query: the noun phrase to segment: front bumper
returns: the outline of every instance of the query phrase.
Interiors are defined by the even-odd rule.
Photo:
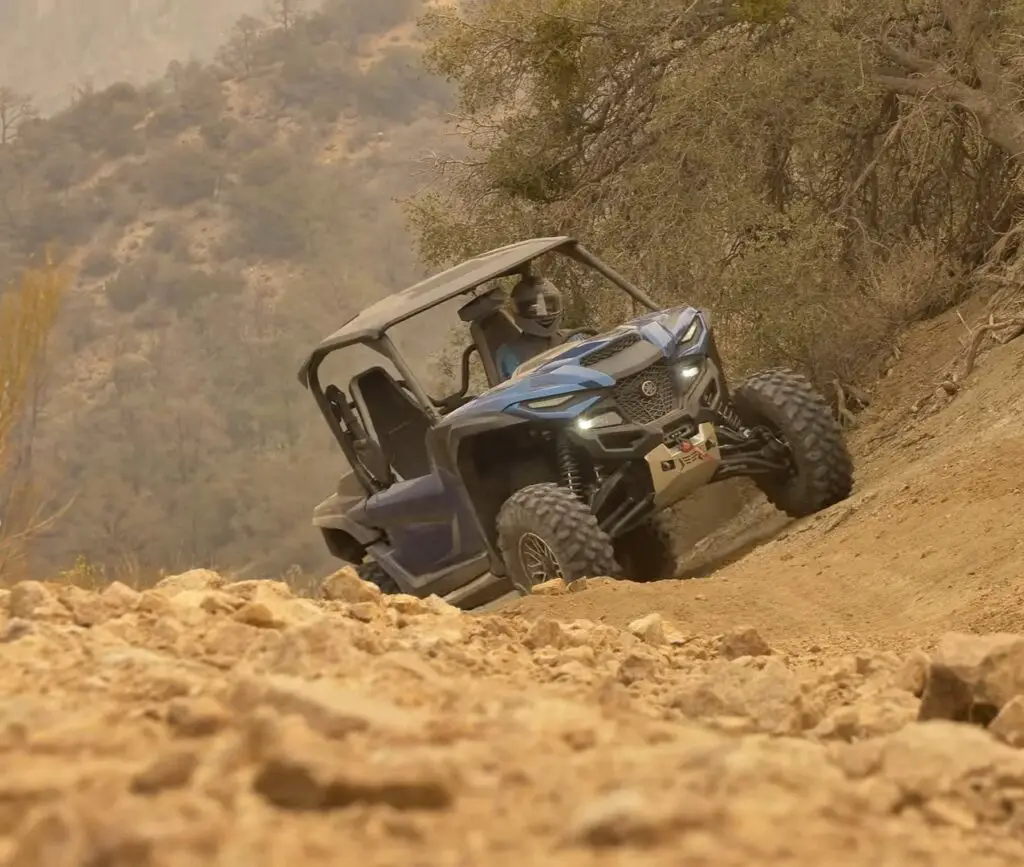
[[[710,482],[719,469],[721,462],[721,453],[715,426],[709,422],[702,422],[697,425],[697,432],[672,446],[662,442],[645,454],[644,458],[651,476],[654,509],[661,510],[669,507]]]

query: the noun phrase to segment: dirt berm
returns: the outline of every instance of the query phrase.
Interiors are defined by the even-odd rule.
[[[942,320],[910,335],[900,367],[879,388],[855,440],[861,480],[855,498],[718,570],[706,558],[727,561],[782,523],[754,505],[687,566],[709,578],[641,586],[591,581],[575,592],[533,597],[497,614],[463,614],[437,601],[382,596],[345,571],[325,582],[326,602],[297,599],[282,583],[228,580],[201,570],[174,577],[141,594],[117,583],[96,594],[68,586],[23,582],[0,596],[0,863],[14,867],[130,867],[156,865],[481,867],[539,865],[821,866],[1024,865],[1024,612],[1020,600],[1023,452],[1020,351],[1011,344],[988,357],[969,388],[939,412],[908,412],[956,342]],[[964,634],[1000,629],[1021,636]]]

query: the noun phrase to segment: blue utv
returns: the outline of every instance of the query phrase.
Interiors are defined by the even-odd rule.
[[[807,516],[847,498],[852,489],[852,461],[830,407],[803,376],[783,369],[757,373],[730,390],[706,312],[686,306],[660,310],[649,297],[571,237],[532,239],[487,252],[389,297],[362,311],[316,347],[300,369],[300,382],[310,390],[351,467],[333,494],[314,510],[313,524],[321,529],[329,551],[387,593],[435,594],[460,607],[473,608],[556,577],[613,576],[645,581],[674,574],[671,526],[663,519],[667,509],[703,485],[738,476],[751,477],[775,506],[794,517]],[[503,381],[496,358],[499,347],[520,333],[504,306],[501,278],[530,275],[535,259],[557,253],[597,272],[648,312],[611,330],[562,332]],[[429,395],[390,337],[388,330],[459,296],[467,298],[458,315],[468,327],[469,343],[461,358],[461,388],[442,399]],[[345,388],[321,382],[318,372],[327,355],[354,345],[368,346],[389,363],[360,370]],[[476,395],[469,394],[472,354],[478,355],[490,387]]]

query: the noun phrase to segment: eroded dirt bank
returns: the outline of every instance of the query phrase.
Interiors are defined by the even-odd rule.
[[[464,614],[435,600],[383,597],[345,571],[328,580],[324,602],[295,598],[283,583],[228,580],[203,570],[177,576],[142,594],[118,584],[99,592],[26,582],[0,594],[0,863],[17,867],[162,867],[166,865],[566,865],[872,865],[1018,865],[1024,863],[1024,591],[1021,581],[1024,520],[1024,390],[1018,346],[991,353],[967,390],[915,413],[908,409],[934,387],[934,371],[958,348],[949,319],[922,327],[908,339],[899,369],[880,386],[857,434],[858,488],[853,499],[807,522],[788,525],[756,502],[697,550],[687,567],[707,578],[642,586],[600,580],[552,588],[495,614]],[[737,555],[781,530],[782,534],[738,560]]]

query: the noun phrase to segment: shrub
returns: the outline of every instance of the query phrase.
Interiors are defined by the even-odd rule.
[[[141,139],[133,128],[149,113],[148,94],[141,93],[132,85],[123,82],[112,85],[101,92],[82,95],[72,107],[57,115],[51,121],[53,128],[78,143],[89,152],[102,153],[113,157],[122,156],[139,148]]]
[[[308,249],[307,231],[303,219],[307,209],[307,196],[303,185],[297,181],[294,175],[287,175],[270,184],[260,187],[242,187],[233,193],[231,203],[237,222],[237,227],[224,252],[230,256],[256,256],[287,259],[300,255]]]
[[[178,268],[165,274],[158,282],[155,288],[160,303],[180,314],[184,313],[200,300],[217,296],[237,294],[244,289],[245,283],[241,275],[225,270],[220,270],[209,273],[193,269]]]
[[[129,313],[134,311],[145,303],[151,296],[152,287],[158,268],[158,263],[155,259],[147,258],[122,267],[116,275],[105,283],[105,292],[108,302],[113,309],[121,313]]]
[[[220,81],[214,71],[204,68],[200,68],[185,73],[181,82],[178,94],[179,103],[184,117],[190,125],[200,125],[214,123],[219,120],[226,107],[226,101]]]
[[[184,111],[178,103],[160,107],[148,120],[145,129],[147,136],[154,139],[168,138],[178,135],[189,127],[189,120]]]
[[[25,251],[34,252],[50,244],[58,244],[68,247],[80,246],[91,238],[98,224],[96,203],[92,196],[74,197],[64,202],[55,198],[44,198],[34,203],[17,229],[17,237]]]
[[[260,149],[247,156],[239,167],[239,175],[241,183],[247,186],[265,186],[272,183],[289,174],[296,165],[296,158],[294,153],[286,147],[275,145],[271,145]]]
[[[119,265],[118,260],[107,250],[97,249],[90,252],[84,259],[80,273],[86,277],[101,277],[110,274],[117,269]]]
[[[212,150],[222,150],[227,146],[232,134],[240,124],[232,117],[222,117],[200,126],[200,135],[205,145]]]
[[[187,261],[190,257],[188,240],[183,233],[180,226],[172,222],[162,222],[156,225],[148,240],[149,247],[155,252],[169,254],[175,259],[181,261]]]
[[[452,98],[450,89],[440,78],[423,73],[421,66],[421,52],[415,49],[400,46],[388,48],[375,63],[366,70],[360,80],[357,92],[357,104],[361,113],[365,115],[377,116],[404,123],[411,122],[426,102],[447,105]]]
[[[180,208],[213,195],[221,174],[221,168],[216,157],[202,146],[189,144],[172,147],[149,163],[140,179],[154,203],[165,207]]]
[[[87,179],[95,169],[96,161],[75,141],[59,140],[43,151],[43,156],[39,168],[42,177],[50,190],[57,191],[79,183]]]

